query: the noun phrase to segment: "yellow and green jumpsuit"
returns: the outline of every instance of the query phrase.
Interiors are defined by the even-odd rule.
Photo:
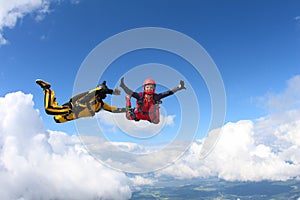
[[[102,100],[106,98],[106,94],[113,94],[113,90],[103,86],[99,86],[94,89],[86,92],[81,93],[73,97],[66,103],[60,106],[56,101],[55,95],[54,91],[49,88],[44,88],[44,104],[45,110],[47,114],[54,115],[54,119],[57,123],[61,123],[73,120],[84,117],[90,117],[94,116],[96,112],[98,112],[102,109],[110,112],[117,113],[126,112],[126,108],[119,108],[115,106],[111,106]]]

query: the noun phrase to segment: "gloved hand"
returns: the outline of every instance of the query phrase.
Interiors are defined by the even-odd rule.
[[[126,108],[120,108],[120,112],[127,112],[129,110]]]
[[[123,113],[129,111],[125,108],[116,108],[118,109],[113,112],[115,113]]]
[[[115,95],[120,95],[121,93],[121,92],[119,88],[115,88],[112,94]]]
[[[180,89],[186,89],[184,85],[184,81],[182,80],[180,80],[180,84],[178,85],[178,89],[182,90]]]
[[[184,81],[182,80],[180,80],[180,84],[176,87],[171,90],[173,93],[174,93],[180,90],[185,89],[186,89],[184,85]]]

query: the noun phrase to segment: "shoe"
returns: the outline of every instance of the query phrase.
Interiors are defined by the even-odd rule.
[[[35,81],[37,82],[36,83],[39,85],[41,85],[39,86],[43,89],[48,89],[52,86],[50,84],[40,79],[39,79]]]

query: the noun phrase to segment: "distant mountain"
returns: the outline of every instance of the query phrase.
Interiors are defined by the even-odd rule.
[[[186,181],[169,180],[169,187],[166,180],[153,186],[141,187],[140,190],[133,192],[131,200],[137,200],[141,199],[146,200],[168,199],[177,200],[219,200],[223,199],[230,200],[246,200],[250,199],[261,200],[268,200],[272,199],[277,200],[300,200],[300,180],[276,181],[248,182],[230,182],[216,179],[202,180],[197,180],[193,179],[189,185]]]

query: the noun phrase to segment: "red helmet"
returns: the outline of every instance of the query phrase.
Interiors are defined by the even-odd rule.
[[[145,86],[148,85],[154,85],[154,91],[152,92],[148,93],[151,94],[149,93],[153,94],[151,93],[155,92],[156,83],[153,79],[149,78],[148,78],[144,80],[143,84],[143,88],[145,91]]]
[[[144,86],[150,84],[156,86],[156,82],[152,79],[150,78],[148,78],[144,80],[143,85]]]

